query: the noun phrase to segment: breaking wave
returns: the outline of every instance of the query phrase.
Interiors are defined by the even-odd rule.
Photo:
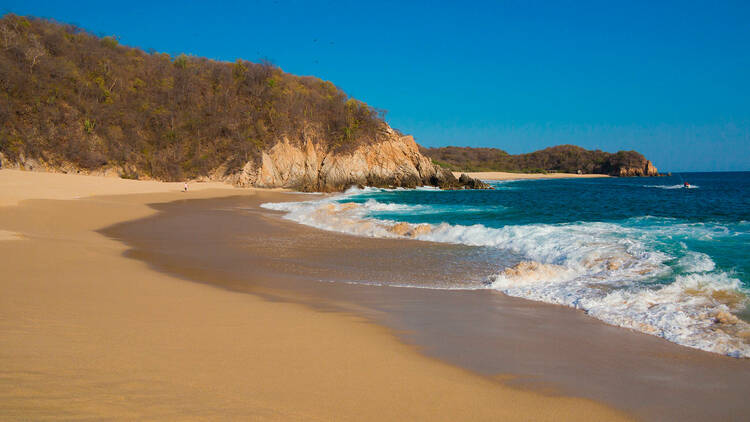
[[[412,223],[377,217],[379,212],[399,213],[442,212],[447,206],[382,203],[372,198],[355,203],[358,195],[378,193],[385,190],[367,188],[349,190],[345,194],[312,201],[262,204],[263,208],[285,212],[284,218],[317,228],[370,237],[409,238],[428,241],[497,248],[522,258],[515,265],[504,269],[478,288],[492,288],[513,296],[578,308],[607,323],[662,337],[678,344],[737,357],[750,357],[750,325],[736,316],[748,303],[748,295],[739,278],[720,270],[709,255],[688,249],[686,241],[719,239],[735,235],[726,226],[709,223],[682,223],[674,219],[657,217],[637,217],[618,222],[576,222],[572,223],[511,225],[495,228],[479,224],[472,225]]]

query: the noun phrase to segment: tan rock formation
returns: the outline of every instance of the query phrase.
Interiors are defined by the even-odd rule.
[[[618,176],[623,177],[646,176],[659,176],[658,170],[651,162],[650,160],[646,160],[645,166],[641,167],[620,167],[619,170]]]
[[[658,173],[658,169],[652,164],[650,160],[647,160],[646,164],[646,168],[644,169],[645,173],[645,175],[650,176],[656,176],[660,173]]]
[[[473,179],[462,180],[461,184],[451,173],[433,164],[430,159],[422,155],[412,137],[400,135],[388,127],[379,143],[364,144],[349,152],[336,152],[326,151],[309,136],[301,147],[285,139],[263,153],[259,165],[249,162],[238,172],[218,177],[241,186],[278,187],[298,189],[308,191],[339,191],[353,185],[413,187],[424,185],[451,187],[468,186],[475,187],[482,183]]]

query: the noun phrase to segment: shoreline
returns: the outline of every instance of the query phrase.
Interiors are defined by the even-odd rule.
[[[149,264],[159,271],[234,291],[266,295],[269,299],[301,303],[331,312],[352,312],[391,330],[405,343],[416,346],[420,352],[488,377],[499,377],[514,386],[592,399],[623,409],[647,420],[688,420],[727,419],[750,410],[745,400],[750,376],[750,361],[684,347],[655,336],[609,325],[576,309],[506,296],[493,290],[429,289],[389,286],[407,279],[411,285],[423,284],[420,280],[454,280],[481,272],[486,265],[469,259],[456,262],[455,253],[474,258],[478,252],[475,247],[399,239],[368,238],[315,229],[283,220],[280,213],[260,208],[260,203],[275,201],[270,197],[193,201],[186,205],[160,204],[159,215],[105,229],[105,233],[126,242],[131,248],[130,256]],[[202,240],[198,245],[188,242],[190,230]],[[161,230],[166,236],[155,243],[151,235]],[[265,274],[260,280],[249,274]],[[217,231],[203,228],[220,227]]]
[[[291,199],[286,193],[234,188],[218,184],[193,184],[186,195],[179,184],[126,181],[120,179],[0,170],[0,256],[5,257],[0,312],[3,379],[0,383],[0,409],[9,419],[84,418],[140,419],[214,419],[218,418],[305,419],[482,419],[599,420],[628,419],[624,414],[594,401],[509,387],[498,381],[422,355],[413,345],[401,343],[391,331],[349,312],[315,309],[328,306],[316,299],[308,306],[288,301],[272,300],[268,286],[254,294],[240,294],[175,277],[133,256],[126,245],[99,233],[103,228],[155,217],[159,207],[188,205],[191,199],[214,201],[229,197],[252,198],[262,194],[277,200]],[[294,281],[294,277],[270,265],[271,273],[248,274],[260,280]],[[213,231],[209,221],[183,214],[189,227]],[[266,219],[257,227],[261,232],[292,224]],[[158,241],[163,233],[151,232],[151,241]],[[207,275],[221,278],[222,274],[208,268]]]
[[[608,178],[613,176],[601,174],[586,174],[564,173],[549,173],[545,174],[539,173],[522,173],[500,172],[453,172],[454,176],[458,178],[462,174],[466,174],[474,179],[493,181],[516,180],[556,179],[573,178]]]

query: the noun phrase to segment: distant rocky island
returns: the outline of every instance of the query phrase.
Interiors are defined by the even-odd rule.
[[[476,159],[467,160],[454,154],[455,147],[420,150],[414,139],[391,128],[384,120],[384,112],[350,97],[332,83],[318,78],[294,76],[271,64],[241,60],[231,63],[184,55],[175,56],[123,46],[114,37],[98,37],[77,27],[41,19],[7,14],[0,21],[0,166],[10,168],[111,175],[134,179],[227,181],[240,186],[283,187],[307,191],[339,191],[353,185],[393,187],[439,186],[445,188],[482,188],[488,186],[469,177],[455,178],[451,169],[503,168],[518,171],[560,168],[621,175],[649,175],[657,171],[640,154],[629,152],[615,160],[583,159],[584,165],[566,166],[531,160],[509,168],[501,150],[462,149]]]
[[[657,168],[641,154],[635,151],[621,151],[614,153],[609,153],[598,150],[589,150],[573,145],[560,145],[525,154],[512,155],[500,149],[492,148],[451,147],[431,148],[420,147],[420,152],[429,157],[437,164],[455,171],[478,172],[498,171],[507,172],[538,173],[556,172],[590,174],[603,174],[622,177],[639,176],[659,176]]]

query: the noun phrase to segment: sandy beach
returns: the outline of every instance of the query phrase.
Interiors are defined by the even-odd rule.
[[[236,2],[230,7],[195,7],[176,2],[133,8],[107,2],[84,8],[57,2],[27,0],[6,3],[0,20],[0,421],[629,421],[662,422],[750,421],[750,109],[747,105],[750,78],[741,70],[750,60],[750,3],[659,5],[562,4],[554,1],[463,4],[407,3],[395,8],[359,2],[325,5],[312,2]]]
[[[508,387],[496,377],[483,376],[420,354],[418,348],[400,342],[389,329],[373,324],[351,312],[333,312],[284,300],[270,300],[268,295],[240,293],[196,283],[154,269],[144,261],[126,256],[127,246],[98,232],[115,224],[156,215],[157,209],[149,204],[187,203],[186,199],[264,196],[264,200],[286,200],[291,194],[237,189],[224,185],[193,184],[185,194],[180,184],[1,170],[0,179],[0,253],[3,270],[0,279],[0,368],[0,413],[4,420],[92,419],[214,420],[218,419],[387,420],[608,420],[627,419],[626,415],[594,401]],[[250,274],[250,278],[290,278],[281,272]],[[190,223],[199,228],[201,220]]]
[[[500,172],[466,172],[470,177],[482,180],[498,181],[505,180],[518,180],[541,179],[583,178],[598,178],[609,177],[611,176],[600,174],[586,174],[564,173],[549,173],[545,174],[541,173],[522,173]],[[458,178],[463,172],[454,172],[454,176]]]
[[[128,256],[143,261],[159,272],[276,301],[298,303],[328,312],[353,313],[392,331],[402,342],[416,346],[419,352],[493,379],[501,379],[507,385],[591,399],[634,414],[638,419],[660,421],[734,420],[750,411],[746,398],[750,385],[750,361],[680,346],[659,337],[605,324],[580,310],[507,296],[492,289],[467,290],[400,287],[405,284],[412,286],[453,285],[456,280],[475,285],[496,273],[506,256],[474,246],[347,235],[287,222],[280,213],[261,208],[260,204],[279,200],[279,195],[260,191],[253,195],[153,204],[160,212],[146,218],[117,224],[100,232],[129,246]],[[301,196],[288,194],[283,197],[298,200]],[[303,200],[315,199],[305,194]]]

